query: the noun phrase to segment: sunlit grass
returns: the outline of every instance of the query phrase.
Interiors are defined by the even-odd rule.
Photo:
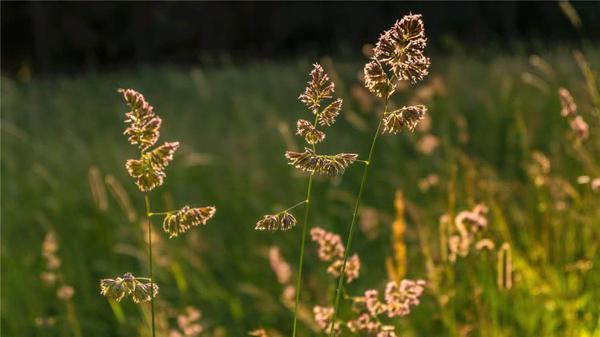
[[[206,330],[220,329],[227,336],[243,336],[249,330],[265,326],[289,336],[291,312],[279,301],[282,290],[268,264],[268,247],[276,243],[287,261],[296,261],[300,231],[296,229],[274,235],[254,232],[255,221],[264,211],[283,209],[306,191],[306,178],[295,174],[282,155],[287,148],[299,147],[285,126],[292,125],[305,108],[300,103],[290,106],[303,86],[310,60],[277,64],[258,63],[241,66],[163,68],[34,80],[24,83],[2,78],[2,327],[6,336],[74,336],[72,317],[77,319],[84,336],[142,336],[149,315],[130,303],[111,304],[99,295],[97,279],[119,271],[145,271],[144,240],[139,218],[128,217],[107,186],[108,210],[98,209],[88,182],[88,170],[94,166],[123,186],[135,209],[143,209],[144,201],[128,178],[122,159],[135,155],[134,150],[123,145],[122,126],[125,110],[115,89],[132,86],[143,92],[164,120],[163,134],[175,134],[183,145],[169,169],[169,180],[153,194],[152,204],[170,210],[174,199],[216,204],[220,209],[211,225],[186,237],[161,241],[164,262],[157,259],[156,282],[172,284],[158,298],[160,335],[166,335],[174,317],[189,304],[201,309]],[[441,270],[444,282],[439,294],[429,289],[399,331],[418,336],[461,336],[461,331],[472,330],[471,336],[595,336],[599,335],[600,281],[598,250],[600,243],[600,195],[592,192],[588,185],[577,184],[577,176],[599,177],[600,138],[596,132],[600,122],[582,74],[568,48],[540,54],[552,71],[547,74],[529,62],[529,55],[461,56],[432,56],[431,76],[424,86],[439,81],[432,94],[406,88],[397,100],[427,103],[432,120],[431,132],[441,144],[428,156],[416,150],[424,132],[381,139],[369,185],[376,187],[365,192],[363,204],[378,211],[378,229],[375,235],[360,233],[352,249],[362,257],[362,276],[349,287],[360,289],[381,287],[388,278],[384,261],[395,254],[390,240],[394,218],[394,192],[401,189],[406,203],[406,277],[429,279],[428,263],[439,264],[441,257],[438,217],[447,211],[458,212],[483,200],[490,207],[489,228],[497,239],[511,244],[514,272],[512,290],[501,290],[497,285],[495,257],[469,257]],[[333,63],[327,58],[322,62],[336,83],[337,92],[344,98],[344,112],[322,148],[368,152],[367,139],[377,104],[354,91],[364,61]],[[361,172],[351,166],[342,179],[320,180],[313,194],[320,208],[312,222],[344,234]],[[47,230],[55,229],[64,279],[74,286],[73,307],[69,308],[38,278],[44,267],[40,249]],[[590,126],[590,139],[580,147],[572,139],[568,124],[561,116],[557,91],[560,86],[569,88]],[[329,284],[314,250],[309,244],[305,261],[307,300],[333,296],[334,284]],[[543,152],[552,162],[547,185],[538,185],[530,169],[533,151]],[[599,70],[600,50],[583,50],[593,70]],[[57,322],[51,327],[35,326],[36,317],[56,316]],[[432,173],[440,179],[425,191],[418,182]],[[301,326],[299,336],[309,336],[311,329]],[[525,72],[535,75],[541,81],[533,81]]]

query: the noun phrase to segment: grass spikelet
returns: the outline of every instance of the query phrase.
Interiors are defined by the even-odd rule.
[[[342,153],[334,155],[321,155],[315,154],[314,150],[309,148],[305,148],[304,152],[286,151],[286,157],[291,165],[305,172],[307,172],[331,176],[339,175],[343,174],[348,166],[355,162],[358,157],[358,154],[346,153]]]
[[[261,231],[276,231],[281,230],[285,231],[293,228],[296,224],[297,220],[292,214],[287,211],[284,211],[277,214],[272,214],[264,215],[256,224],[255,229]]]
[[[144,153],[140,159],[129,159],[126,163],[127,170],[130,176],[134,178],[137,186],[143,192],[147,192],[152,190],[157,187],[162,185],[166,176],[165,169],[173,158],[173,155],[179,146],[179,142],[167,142],[157,148],[149,152]]]
[[[307,84],[304,93],[300,95],[298,99],[308,107],[316,115],[320,107],[322,100],[331,98],[335,90],[334,83],[330,81],[329,77],[325,72],[322,66],[316,63],[315,63],[311,72],[310,73],[310,80]]]
[[[117,277],[114,279],[101,279],[100,284],[101,294],[118,302],[120,302],[125,296],[131,296],[134,303],[147,302],[158,295],[158,287],[156,284],[152,283],[146,278],[137,278],[130,273],[126,273],[121,277]]]
[[[216,212],[216,208],[214,206],[210,206],[197,208],[191,208],[185,205],[182,209],[176,212],[166,215],[163,221],[163,228],[165,232],[169,234],[169,238],[177,237],[178,235],[186,232],[192,227],[200,225],[204,225],[213,217]]]
[[[132,89],[120,89],[119,92],[121,92],[127,104],[132,110],[126,114],[125,122],[129,125],[123,133],[128,136],[128,140],[131,144],[138,145],[141,150],[144,150],[155,144],[159,137],[159,132],[162,121],[154,112],[154,108],[147,102],[142,94]]]
[[[383,119],[383,128],[382,133],[398,134],[405,126],[412,133],[420,121],[424,119],[427,109],[424,105],[417,105],[415,106],[405,106],[397,110],[389,112]]]

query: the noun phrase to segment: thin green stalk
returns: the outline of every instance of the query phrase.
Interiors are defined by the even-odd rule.
[[[146,192],[145,197],[146,212],[148,224],[148,253],[149,273],[149,277],[151,282],[151,286],[154,287],[153,272],[153,268],[152,245],[152,228],[151,217],[152,213],[150,210],[149,194]],[[150,296],[151,310],[152,337],[155,337],[155,319],[154,300],[154,296]]]
[[[331,322],[331,326],[329,336],[332,337],[334,332],[335,322],[337,318],[339,308],[339,304],[342,292],[346,266],[350,251],[359,209],[361,202],[368,175],[369,168],[372,164],[372,159],[377,139],[383,122],[383,118],[381,118],[375,133],[373,137],[367,161],[366,162],[364,168],[360,186],[356,201],[352,219],[346,244],[346,248],[338,282],[336,290],[334,306],[334,313]],[[384,117],[387,112],[388,101],[386,97],[384,111]]]
[[[314,174],[315,173],[311,173],[308,183],[306,201],[305,199],[306,205],[303,223],[303,228],[302,232],[300,254],[298,262],[298,268],[296,284],[296,291],[294,309],[293,333],[292,337],[296,337],[298,310],[300,297],[301,283],[302,271],[304,254],[305,250],[305,244],[308,231],[308,219],[312,186],[312,182]]]
[[[312,182],[314,174],[314,172],[310,175],[308,183],[307,192],[305,201],[306,205],[303,223],[301,242],[300,254],[298,262],[298,267],[296,285],[296,291],[294,309],[293,332],[292,337],[296,337],[297,327],[298,311],[300,298],[301,288],[301,282],[303,265],[303,261],[305,250],[305,244],[307,236],[308,230],[308,218],[310,206],[310,202],[312,186]],[[316,113],[314,121],[312,126],[316,127],[318,122],[319,113]],[[312,148],[316,153],[316,148],[315,144],[312,144]]]

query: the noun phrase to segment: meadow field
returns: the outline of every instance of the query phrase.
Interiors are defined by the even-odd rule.
[[[286,294],[286,277],[275,273],[285,260],[295,274],[302,226],[279,232],[255,231],[256,221],[266,212],[276,212],[304,198],[307,177],[288,165],[283,152],[302,149],[301,139],[294,136],[296,118],[304,118],[305,108],[298,100],[313,62],[319,61],[331,77],[344,104],[337,126],[329,131],[323,149],[365,155],[383,102],[368,93],[359,80],[366,59],[326,57],[316,60],[304,58],[289,61],[237,63],[225,60],[203,66],[166,66],[42,78],[2,78],[1,124],[2,216],[2,337],[64,337],[149,336],[149,305],[110,301],[100,295],[99,280],[128,272],[146,273],[144,199],[125,170],[125,161],[137,153],[123,135],[126,107],[117,88],[133,88],[143,93],[163,119],[162,141],[178,140],[182,145],[168,169],[168,180],[151,194],[152,204],[167,210],[190,202],[218,207],[214,220],[171,240],[155,222],[154,273],[161,290],[156,302],[158,336],[243,336],[253,329],[264,328],[273,336],[291,336],[292,307]],[[600,97],[599,90],[600,48],[592,46],[544,49],[535,54],[520,49],[431,55],[430,75],[417,86],[401,88],[391,103],[397,107],[410,103],[427,104],[429,117],[414,131],[379,139],[351,253],[361,256],[360,277],[344,288],[348,294],[361,294],[367,289],[381,289],[389,279],[424,279],[427,283],[419,305],[408,316],[393,320],[399,336],[547,336],[600,337],[600,185],[600,133]],[[356,163],[340,178],[315,178],[309,226],[318,226],[346,237],[362,170]],[[298,336],[320,336],[312,316],[312,306],[331,303],[336,283],[318,257],[316,243],[307,242]],[[488,207],[486,237],[493,246],[454,258],[447,243],[454,231],[451,218],[481,202]],[[561,112],[560,87],[568,89],[590,129],[586,140],[575,134]],[[345,302],[339,316],[348,316],[353,308]],[[185,331],[181,316],[188,313],[187,325],[200,324]]]

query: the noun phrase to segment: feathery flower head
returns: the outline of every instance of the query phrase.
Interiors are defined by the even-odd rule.
[[[137,144],[141,150],[145,150],[149,147],[155,144],[159,137],[159,132],[162,120],[154,113],[153,107],[147,102],[142,94],[132,89],[119,89],[119,92],[122,93],[127,105],[131,108],[130,112],[126,113],[126,119],[125,121],[128,125],[127,129],[123,133],[128,136],[128,141],[132,144]]]
[[[426,40],[423,22],[420,15],[415,15],[411,14],[405,16],[394,24],[390,29],[381,35],[374,49],[374,58],[383,64],[386,64],[398,80],[408,80],[414,83],[421,80],[428,74],[428,70],[430,63],[429,58],[424,56],[423,51],[426,45]]]
[[[424,119],[427,109],[424,105],[416,105],[414,106],[405,106],[397,110],[389,112],[385,115],[383,120],[384,126],[382,133],[398,134],[405,126],[411,133],[422,119]]]
[[[372,93],[378,97],[383,98],[385,96],[389,97],[393,93],[395,89],[395,85],[389,82],[386,74],[380,62],[375,59],[373,59],[365,65],[364,70],[364,77],[365,87]]]
[[[317,63],[315,63],[311,72],[310,73],[310,81],[308,81],[304,93],[297,98],[316,114],[320,108],[321,100],[331,98],[334,92],[334,83],[330,81],[329,77],[325,72],[322,66]]]
[[[127,273],[122,276],[115,279],[102,279],[100,283],[101,293],[104,296],[115,300],[119,302],[126,296],[131,295],[133,301],[136,303],[149,301],[158,294],[158,286],[154,283],[148,282],[144,283],[130,273]]]
[[[380,301],[379,296],[379,292],[373,288],[369,290],[365,291],[364,300],[365,306],[366,308],[372,316],[376,316],[386,311],[386,305]]]
[[[319,246],[318,253],[320,259],[324,261],[330,261],[334,259],[339,259],[343,258],[345,250],[340,236],[334,233],[329,232],[319,227],[315,227],[310,230],[311,239],[316,242]]]
[[[144,153],[140,159],[129,159],[126,163],[127,170],[130,176],[134,178],[139,189],[143,192],[147,192],[157,187],[162,185],[166,176],[165,169],[173,158],[173,155],[179,147],[179,142],[165,142],[164,144],[149,152]]]
[[[315,306],[313,309],[314,319],[318,326],[324,331],[329,332],[333,324],[334,333],[337,337],[341,331],[339,322],[334,322],[336,323],[331,322],[333,318],[334,312],[334,307],[329,307]]]
[[[300,119],[297,122],[297,130],[296,135],[304,137],[307,143],[313,145],[322,142],[325,138],[325,133],[317,129],[313,124],[306,120]]]
[[[419,280],[414,281],[405,279],[400,282],[399,284],[394,281],[388,282],[385,291],[385,296],[387,312],[389,317],[402,316],[407,316],[410,312],[411,306],[417,305],[420,303],[419,298],[424,291],[425,281]]]
[[[271,214],[265,215],[256,223],[255,230],[265,231],[263,230],[272,231],[283,230],[285,231],[290,229],[295,226],[297,221],[295,217],[290,213],[286,211],[280,213],[272,215]]]
[[[311,148],[305,148],[304,152],[286,151],[285,155],[289,162],[289,164],[303,171],[308,172],[331,176],[340,175],[344,173],[346,168],[358,158],[357,154],[342,153],[334,155],[317,155]]]
[[[558,92],[561,105],[561,116],[565,117],[569,117],[577,115],[577,106],[572,96],[569,91],[565,88],[561,87]]]
[[[209,206],[197,208],[191,208],[188,206],[184,206],[183,208],[175,213],[168,214],[164,219],[163,224],[163,230],[169,234],[169,238],[173,238],[185,232],[191,228],[200,225],[205,225],[207,221],[211,219],[216,212],[216,208],[212,206]]]
[[[360,260],[357,254],[355,254],[349,258],[346,264],[345,271],[345,279],[347,283],[351,283],[354,279],[358,278],[360,270]],[[335,277],[339,277],[341,273],[341,269],[343,265],[343,259],[337,259],[328,267],[327,272]]]
[[[321,126],[330,126],[334,124],[336,119],[340,112],[342,107],[343,101],[341,98],[337,98],[319,113],[318,117],[318,121]]]

